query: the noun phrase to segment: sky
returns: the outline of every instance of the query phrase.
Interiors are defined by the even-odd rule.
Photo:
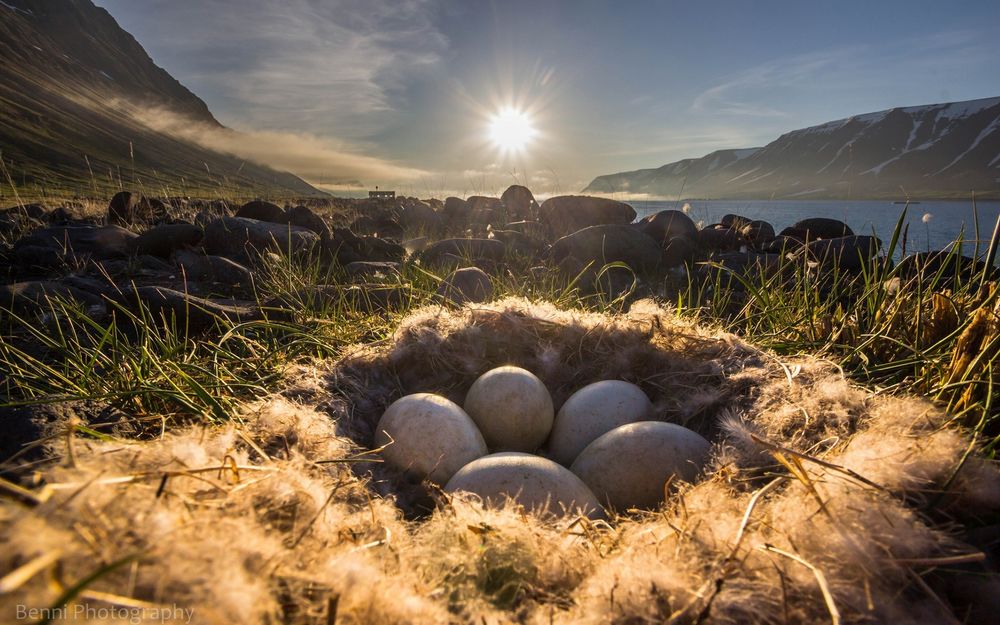
[[[498,193],[511,183],[526,184],[539,195],[578,192],[597,175],[657,166],[721,149],[761,146],[790,130],[886,108],[1000,96],[1000,1],[780,1],[493,0],[95,0],[141,43],[155,61],[206,102],[218,120],[248,136],[248,157],[286,167],[316,185],[394,188],[415,195]],[[505,108],[523,112],[535,132],[518,150],[502,149],[491,137],[491,119]],[[295,161],[280,160],[284,149],[296,153]]]

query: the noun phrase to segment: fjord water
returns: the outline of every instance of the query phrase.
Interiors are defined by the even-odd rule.
[[[628,201],[636,210],[639,219],[664,209],[684,209],[695,222],[702,226],[718,223],[723,216],[730,213],[767,221],[773,225],[776,232],[800,220],[811,217],[827,217],[845,221],[856,234],[875,234],[888,244],[904,206],[889,201],[811,200],[684,200],[680,201]],[[975,209],[970,201],[925,201],[907,206],[905,224],[909,224],[906,251],[912,252],[943,249],[960,238],[964,241],[963,253],[972,257],[976,244],[974,212],[978,214],[979,226],[980,254],[985,253],[1000,213],[1000,201],[976,201]]]

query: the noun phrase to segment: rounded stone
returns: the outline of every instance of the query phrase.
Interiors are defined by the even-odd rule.
[[[516,452],[504,452],[484,456],[461,468],[448,482],[444,490],[449,493],[466,492],[476,494],[488,505],[498,505],[509,499],[532,511],[557,515],[581,513],[594,518],[604,518],[604,512],[595,496],[579,478],[566,468],[539,456]]]
[[[552,428],[554,413],[552,399],[543,382],[531,372],[515,366],[502,366],[486,372],[475,381],[467,393],[464,405],[465,411],[477,425],[491,451],[510,451],[533,452],[545,442]]]
[[[463,466],[488,453],[485,441],[474,423],[460,406],[443,397],[428,393],[418,393],[402,397],[389,406],[378,423],[375,438],[375,447],[385,447],[382,453],[386,463],[422,479],[426,478],[438,484],[444,484]]]
[[[623,425],[604,434],[589,444],[578,456],[570,468],[591,490],[600,502],[619,510],[631,508],[654,508],[664,501],[664,485],[672,478],[690,483],[698,476],[707,460],[711,446],[709,442],[694,431],[672,423],[647,421]]]
[[[549,456],[558,463],[569,466],[586,446],[603,434],[617,427],[630,423],[648,420],[652,416],[653,407],[645,393],[636,385],[618,380],[605,380],[585,386],[570,396],[557,413],[549,441]]]

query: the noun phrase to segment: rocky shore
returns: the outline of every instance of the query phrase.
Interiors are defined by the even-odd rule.
[[[695,279],[711,286],[722,277],[734,290],[783,272],[791,276],[801,267],[822,279],[863,274],[892,261],[884,257],[881,239],[855,233],[842,221],[821,217],[806,218],[777,233],[771,224],[733,214],[700,229],[683,211],[665,210],[636,221],[636,211],[626,203],[598,197],[556,196],[539,203],[525,186],[511,186],[499,197],[430,199],[400,198],[390,203],[362,200],[313,200],[281,206],[261,199],[235,206],[223,200],[145,197],[128,191],[113,196],[103,214],[85,214],[80,205],[68,204],[52,208],[36,204],[14,206],[0,212],[0,307],[28,317],[46,313],[48,298],[56,296],[78,302],[99,320],[117,306],[170,312],[192,330],[206,329],[216,318],[253,319],[280,314],[287,302],[261,301],[254,282],[262,258],[274,254],[291,255],[341,272],[345,281],[318,287],[314,295],[340,297],[346,292],[370,307],[391,306],[407,288],[397,279],[406,263],[431,269],[441,277],[439,296],[456,303],[488,301],[492,292],[490,277],[519,268],[528,270],[525,279],[552,275],[584,293],[608,298],[650,296],[671,297],[670,284]],[[950,280],[967,280],[983,271],[981,262],[940,251],[904,257],[896,276],[908,280],[931,272]]]

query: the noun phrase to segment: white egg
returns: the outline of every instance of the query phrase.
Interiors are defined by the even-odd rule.
[[[585,386],[569,397],[556,415],[549,441],[549,455],[555,461],[568,467],[585,447],[601,435],[621,425],[651,419],[653,408],[651,402],[642,390],[634,384],[617,380],[605,380]]]
[[[464,404],[465,411],[477,425],[491,451],[514,451],[533,452],[545,442],[552,428],[554,413],[552,399],[543,382],[529,371],[515,366],[503,366],[489,371],[478,378],[469,389]]]
[[[460,406],[443,397],[427,393],[418,393],[402,397],[389,406],[378,423],[375,439],[376,447],[386,446],[382,453],[387,464],[405,471],[421,479],[427,478],[438,484],[444,484],[463,466],[488,453],[485,441],[473,422]]]
[[[604,518],[604,512],[594,495],[580,479],[566,468],[540,456],[515,452],[503,452],[482,457],[465,466],[454,475],[444,488],[448,493],[467,492],[477,494],[485,503],[497,505],[509,498],[530,510],[558,515],[580,513],[595,518]]]
[[[664,486],[669,478],[690,482],[698,476],[708,458],[711,444],[698,433],[676,424],[646,421],[621,426],[602,435],[588,445],[577,457],[570,469],[586,483],[601,502],[619,510],[630,508],[656,508],[664,499]]]

